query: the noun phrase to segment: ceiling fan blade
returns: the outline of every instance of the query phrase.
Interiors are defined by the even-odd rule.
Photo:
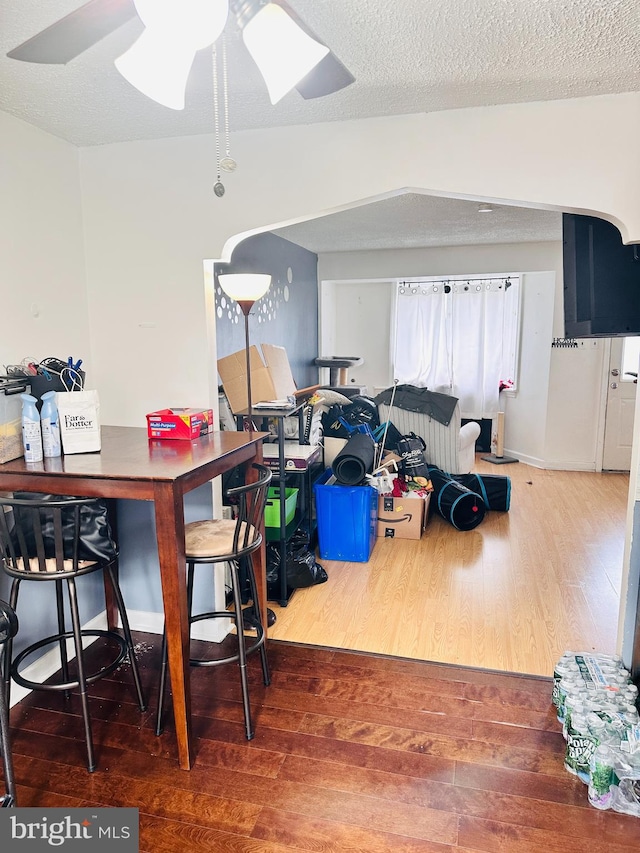
[[[137,14],[133,0],[90,0],[90,1],[45,29],[8,53],[9,58],[30,62],[48,64],[65,64],[133,18]]]
[[[329,53],[295,87],[299,94],[306,99],[318,98],[335,92],[355,82],[355,78],[333,53]]]
[[[304,99],[311,99],[321,97],[335,92],[355,82],[355,78],[351,73],[331,51],[327,56],[322,59],[309,74],[299,82],[295,88]],[[291,18],[312,38],[320,43],[325,44],[298,15],[285,0],[271,0],[284,9]]]

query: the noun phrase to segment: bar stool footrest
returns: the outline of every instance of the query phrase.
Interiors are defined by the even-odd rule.
[[[34,690],[57,691],[74,689],[79,687],[79,680],[62,683],[49,684],[26,679],[19,671],[20,666],[26,658],[40,649],[64,639],[73,639],[73,632],[66,632],[62,634],[52,635],[28,646],[17,655],[11,665],[11,676],[16,683],[23,687]],[[81,630],[81,638],[92,637],[112,640],[119,645],[119,650],[114,660],[99,670],[86,676],[86,681],[88,685],[112,673],[127,657],[128,651],[125,639],[113,631],[99,630]]]
[[[240,657],[238,652],[223,658],[217,658],[208,660],[190,659],[190,665],[194,667],[208,667],[231,663],[239,662]],[[252,625],[251,630],[256,630],[257,636],[251,643],[247,643],[245,638],[245,647],[247,656],[258,649],[264,644],[265,638],[264,630],[261,625]],[[225,618],[234,622],[233,614],[228,611],[213,611],[196,615],[191,617],[190,622],[192,624],[196,622],[219,618]]]

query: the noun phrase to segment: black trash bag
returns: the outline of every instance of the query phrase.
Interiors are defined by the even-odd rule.
[[[426,445],[423,439],[412,432],[402,437],[397,444],[397,451],[402,460],[401,465],[401,472],[405,478],[412,478],[421,477],[429,480],[429,467],[425,455]]]
[[[286,569],[287,573],[287,586],[291,589],[305,588],[328,581],[328,574],[321,564],[316,561],[315,556],[312,551],[306,549],[302,549],[296,552],[288,553]]]
[[[315,556],[309,545],[309,536],[303,531],[298,531],[292,538],[288,544],[286,558],[287,588],[291,589],[304,588],[328,581],[328,576],[324,568],[315,560]],[[267,543],[267,583],[272,586],[278,584],[280,579],[280,566],[281,558],[279,545],[275,543]]]
[[[276,543],[267,543],[266,548],[266,579],[268,586],[276,585],[279,580],[280,554],[279,547]]]

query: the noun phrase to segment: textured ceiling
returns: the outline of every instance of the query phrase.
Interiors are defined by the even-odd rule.
[[[305,102],[294,90],[274,107],[240,39],[235,25],[228,24],[230,108],[231,129],[236,130],[543,100],[639,90],[640,86],[640,4],[635,0],[406,0],[394,3],[385,0],[289,0],[294,9],[328,45],[357,78],[355,84],[328,97]],[[83,0],[0,0],[0,108],[78,145],[212,132],[213,122],[210,52],[201,52],[191,75],[185,111],[175,112],[151,102],[127,84],[113,66],[113,60],[132,43],[143,27],[136,18],[64,66],[45,66],[7,59],[5,53],[81,5]]]
[[[294,90],[275,106],[270,105],[264,84],[247,53],[234,23],[227,26],[230,126],[233,131],[511,103],[548,100],[640,90],[640,3],[636,0],[406,0],[400,3],[378,0],[289,0],[292,6],[356,77],[354,85],[324,98],[305,101]],[[120,141],[208,133],[214,131],[210,51],[199,53],[189,81],[186,110],[177,112],[155,104],[133,89],[117,72],[112,62],[138,37],[142,24],[134,19],[64,66],[48,66],[9,60],[5,53],[80,6],[83,0],[0,0],[0,109],[80,146]],[[478,217],[476,203],[408,194],[280,231],[282,235],[318,251],[550,239],[549,233],[559,234],[559,214],[505,207]]]
[[[561,213],[557,212],[517,207],[492,205],[492,212],[480,213],[476,202],[411,193],[406,193],[395,197],[322,217],[275,231],[277,235],[317,253],[347,251],[394,249],[549,241],[559,241],[562,237]]]

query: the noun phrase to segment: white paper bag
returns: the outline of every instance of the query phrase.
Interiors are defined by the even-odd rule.
[[[100,451],[101,447],[100,418],[100,409],[98,392],[94,390],[84,390],[56,394],[60,423],[60,430],[63,454],[85,453]]]

